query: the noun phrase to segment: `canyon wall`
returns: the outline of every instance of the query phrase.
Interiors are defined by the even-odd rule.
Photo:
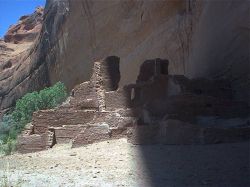
[[[93,0],[47,0],[44,12],[42,28],[40,33],[35,40],[32,46],[26,53],[25,59],[19,58],[19,66],[13,66],[13,73],[8,79],[0,80],[1,111],[13,105],[18,98],[27,92],[42,88],[58,81],[64,82],[69,90],[77,84],[90,79],[93,62],[111,55],[116,55],[120,57],[120,65],[121,77],[120,86],[136,81],[141,63],[148,59],[160,58],[169,60],[169,74],[184,74],[191,78],[206,76],[211,79],[218,78],[226,78],[231,80],[234,90],[235,99],[249,100],[249,22],[249,3],[243,0],[213,1],[198,0],[152,1],[144,0],[138,1],[130,0],[126,1],[122,0],[97,1]],[[4,86],[8,91],[2,91]]]
[[[235,1],[233,0],[225,1],[204,1],[202,12],[194,30],[190,50],[190,54],[186,63],[188,77],[200,77],[205,76],[212,79],[225,78],[230,80],[234,90],[235,98],[242,100],[247,100],[250,104],[250,22],[248,21],[250,18],[250,5],[248,1],[242,0]]]
[[[183,73],[183,56],[181,46],[184,41],[180,41],[178,37],[184,29],[183,25],[187,18],[186,6],[186,2],[181,0],[173,1],[100,1],[58,1],[58,9],[64,9],[56,13],[65,15],[63,26],[48,25],[45,17],[45,24],[52,39],[55,50],[48,54],[52,60],[48,59],[50,68],[50,79],[54,82],[60,79],[65,82],[69,90],[76,84],[89,79],[93,62],[111,55],[116,55],[120,57],[121,61],[121,84],[126,84],[135,81],[141,64],[146,59],[157,58],[167,58],[171,61],[170,68],[172,72]],[[46,5],[53,7],[56,3],[52,0]],[[53,36],[54,30],[49,27],[58,28]]]
[[[0,39],[0,116],[7,111],[15,104],[16,100],[23,96],[25,93],[40,89],[46,86],[50,85],[46,64],[41,58],[42,48],[38,46],[40,46],[40,41],[39,37],[42,26],[43,18],[43,13],[44,9],[42,7],[38,7],[35,12],[30,15],[22,16],[19,20],[17,24],[11,26],[8,31],[4,37],[4,39]]]

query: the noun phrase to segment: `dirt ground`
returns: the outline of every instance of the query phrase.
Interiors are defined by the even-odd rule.
[[[50,150],[22,155],[17,153],[13,155],[0,158],[0,186],[10,186],[55,187],[60,186],[107,187],[116,186],[147,187],[151,186],[160,187],[201,187],[205,186],[222,187],[246,187],[250,186],[249,156],[250,146],[249,142],[227,144],[205,145],[188,145],[184,146],[170,145],[151,145],[137,146],[127,143],[126,139],[110,140],[78,148],[71,149],[71,145],[57,145]]]

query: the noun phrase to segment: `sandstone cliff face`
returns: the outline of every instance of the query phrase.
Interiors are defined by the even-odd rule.
[[[43,8],[38,7],[32,15],[22,16],[17,24],[10,27],[8,31],[4,37],[4,40],[0,40],[0,113],[6,111],[16,103],[14,102],[26,93],[39,89],[50,84],[48,84],[47,71],[43,63],[38,63],[40,62],[35,59],[39,58],[39,54],[37,46],[39,42],[38,38],[42,26],[43,12]]]
[[[21,17],[20,18],[17,24],[13,25],[12,24],[4,37],[4,41],[8,43],[13,43],[18,44],[16,43],[30,42],[34,41],[35,38],[40,31],[41,30],[43,14],[43,10],[45,10],[41,7],[38,7],[33,14],[29,15],[25,15]]]
[[[120,86],[130,83],[135,82],[141,63],[148,59],[160,58],[169,60],[169,74],[183,74],[193,78],[205,76],[209,78],[229,78],[232,82],[236,99],[249,100],[249,27],[248,18],[249,4],[245,1],[236,1],[232,0],[216,2],[212,1],[183,0],[169,1],[149,1],[145,0],[137,1],[131,0],[127,1],[119,0],[104,1],[84,0],[73,1],[65,0],[47,0],[45,10],[43,23],[41,32],[33,47],[23,59],[19,59],[21,65],[15,68],[9,81],[0,81],[2,102],[1,109],[7,108],[14,104],[15,100],[25,93],[54,83],[60,80],[64,82],[70,91],[77,84],[90,79],[93,62],[110,55],[118,55],[121,59],[120,65],[121,77]]]
[[[249,53],[250,49],[250,22],[248,21],[250,18],[250,6],[249,2],[242,0],[236,1],[231,0],[227,1],[204,1],[202,11],[193,33],[191,46],[190,47],[190,54],[186,62],[187,74],[192,77],[198,77],[205,76],[209,78],[229,78],[234,89],[235,98],[246,100],[250,103],[250,57]]]
[[[50,79],[53,83],[59,80],[65,82],[69,90],[76,84],[89,79],[92,66],[92,62],[109,55],[118,55],[121,59],[121,80],[120,85],[124,85],[135,81],[141,64],[145,59],[160,58],[169,59],[169,74],[184,74],[191,78],[201,77],[216,78],[229,78],[232,82],[236,99],[249,100],[249,23],[247,23],[249,16],[249,4],[245,1],[232,1],[234,0],[216,2],[212,1],[181,0],[171,1],[108,1],[108,2],[88,0],[70,1],[66,0],[62,1],[49,0],[47,4],[48,15],[45,22],[46,27],[48,31],[52,47],[47,56],[47,62],[49,66],[50,75]],[[56,13],[55,19],[53,13],[49,14],[54,9]]]
[[[180,49],[181,43],[186,41],[180,41],[178,37],[184,30],[183,24],[187,21],[186,2],[181,0],[173,1],[110,1],[106,2],[102,1],[67,1],[67,0],[56,3],[53,1],[48,1],[48,5],[53,8],[60,9],[57,14],[61,18],[65,17],[63,26],[60,25],[61,21],[55,22],[57,26],[44,22],[52,40],[53,50],[48,54],[49,58],[50,74],[51,81],[55,82],[60,79],[64,82],[70,90],[74,85],[90,78],[91,69],[94,61],[110,55],[118,55],[121,59],[121,85],[135,81],[141,64],[144,60],[158,57],[163,58],[167,57],[171,62],[170,68],[172,72],[179,73],[183,73],[183,65],[184,54],[179,54],[180,50],[187,50],[185,49]],[[186,40],[185,35],[182,40]]]

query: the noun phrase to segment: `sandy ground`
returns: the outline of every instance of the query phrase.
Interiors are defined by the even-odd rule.
[[[206,145],[200,146],[190,145],[186,146],[166,145],[157,145],[137,146],[129,144],[126,139],[119,139],[97,143],[83,147],[71,149],[69,145],[57,145],[53,148],[49,150],[36,153],[26,154],[16,154],[9,156],[0,158],[0,186],[6,184],[9,186],[35,186],[39,187],[74,186],[92,187],[107,186],[125,186],[146,187],[150,186],[183,187],[189,186],[196,187],[202,186],[225,187],[246,187],[250,186],[249,161],[250,163],[249,152],[250,146],[249,142],[229,144]]]

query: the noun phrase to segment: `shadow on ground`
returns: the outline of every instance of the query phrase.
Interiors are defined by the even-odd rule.
[[[196,187],[202,186],[225,187],[245,187],[250,186],[250,169],[249,171],[250,156],[249,152],[250,148],[250,142],[242,142],[240,143],[219,144],[209,145],[156,145],[158,146],[150,145],[146,145],[140,146],[139,151],[141,154],[142,159],[140,165],[143,165],[148,173],[148,186],[157,187],[173,187],[171,186],[180,187],[185,187],[189,186]]]

